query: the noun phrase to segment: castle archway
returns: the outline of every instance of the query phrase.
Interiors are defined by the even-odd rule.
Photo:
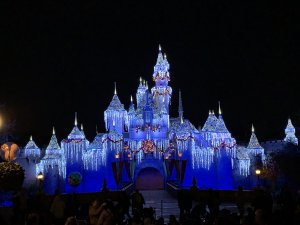
[[[164,178],[160,171],[158,169],[151,167],[146,167],[139,171],[138,175],[137,173],[136,182],[136,188],[140,190],[153,190],[164,189]]]

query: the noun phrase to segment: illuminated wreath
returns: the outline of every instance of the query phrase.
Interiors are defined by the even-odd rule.
[[[147,153],[151,153],[155,151],[156,147],[153,141],[154,140],[143,140],[141,148],[143,151],[143,152],[147,154]]]
[[[68,178],[68,182],[72,187],[76,187],[79,186],[80,182],[81,184],[82,177],[80,173],[78,172],[73,172],[69,174]]]

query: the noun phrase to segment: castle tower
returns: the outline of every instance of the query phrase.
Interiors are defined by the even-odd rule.
[[[128,110],[128,124],[129,122],[128,126],[131,127],[132,127],[133,123],[133,121],[135,117],[136,112],[135,109],[132,96],[131,97],[131,102],[130,106]]]
[[[74,126],[71,132],[68,136],[67,139],[62,140],[61,144],[66,162],[66,175],[67,179],[66,186],[66,191],[69,192],[73,192],[74,188],[69,184],[68,179],[71,173],[80,173],[81,175],[81,179],[82,179],[84,178],[83,173],[83,154],[86,150],[89,144],[88,140],[86,139],[84,134],[80,131],[77,125],[77,115],[75,112],[75,119]],[[84,184],[83,179],[81,183],[77,188],[78,191],[83,191],[84,189],[82,184]]]
[[[285,131],[286,137],[285,135],[284,141],[287,142],[291,143],[295,145],[298,145],[298,139],[295,135],[295,129],[291,121],[291,119],[288,119],[288,123],[286,128]]]
[[[263,158],[264,154],[264,150],[260,144],[259,143],[255,133],[254,127],[253,124],[251,129],[252,133],[247,148],[250,153],[255,155],[255,156],[260,154]]]
[[[148,88],[146,86],[146,82],[141,79],[143,78],[140,78],[140,82],[139,86],[137,90],[136,96],[137,104],[137,108],[141,109],[145,106],[146,102],[146,91]]]
[[[33,140],[32,136],[30,136],[30,140],[29,141],[26,145],[25,147],[25,151],[24,153],[26,158],[27,158],[35,162],[40,159],[41,152],[40,149]]]
[[[120,101],[117,94],[116,87],[115,85],[115,88],[114,95],[107,109],[104,113],[104,119],[107,132],[108,131],[112,130],[114,126],[113,127],[113,123],[115,123],[115,128],[120,134],[126,129],[124,128],[128,129],[128,116],[127,112],[124,108],[124,106]]]
[[[41,160],[41,161],[38,166],[37,170],[37,174],[41,172],[43,173],[45,178],[44,185],[44,191],[49,194],[54,194],[55,189],[59,189],[62,190],[64,185],[63,186],[63,181],[66,177],[66,162],[61,149],[58,143],[54,128],[53,126],[53,130],[51,138],[49,143],[46,149],[45,155]]]
[[[153,125],[152,124],[153,118],[153,109],[150,102],[151,100],[149,95],[149,91],[147,89],[146,94],[146,104],[144,108],[143,109],[143,114],[144,126],[148,125],[149,126]]]
[[[169,111],[169,106],[172,93],[172,89],[169,85],[168,87],[168,82],[170,81],[169,68],[170,67],[168,62],[167,59],[166,55],[163,56],[160,45],[159,47],[159,51],[156,64],[154,67],[153,79],[155,82],[155,86],[151,90],[155,106],[160,109],[162,108],[162,104],[164,104],[166,109],[168,113]],[[163,101],[164,98],[164,103]]]

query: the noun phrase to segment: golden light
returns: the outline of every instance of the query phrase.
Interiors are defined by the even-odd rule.
[[[39,180],[43,180],[44,178],[44,176],[42,172],[40,172],[37,176],[38,181]]]
[[[119,154],[115,154],[115,158],[118,159],[119,159],[120,155],[119,157]]]
[[[256,175],[260,175],[261,174],[261,170],[260,169],[256,169],[255,171]]]
[[[0,129],[2,127],[3,121],[1,115],[0,118]]]

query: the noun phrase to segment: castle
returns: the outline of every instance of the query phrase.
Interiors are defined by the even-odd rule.
[[[109,189],[120,189],[124,183],[132,182],[140,189],[163,189],[168,181],[174,181],[179,187],[186,188],[191,187],[193,178],[196,177],[198,188],[209,188],[230,190],[240,185],[250,188],[256,185],[255,168],[264,163],[265,155],[264,149],[259,143],[252,125],[252,132],[248,146],[239,146],[228,130],[223,119],[220,104],[217,117],[214,111],[209,111],[208,117],[202,128],[197,129],[189,120],[184,117],[183,105],[180,90],[179,94],[178,117],[171,117],[169,113],[169,107],[172,95],[172,89],[169,85],[170,78],[169,69],[170,65],[160,47],[152,78],[156,85],[149,90],[148,83],[141,79],[136,94],[136,105],[132,97],[130,106],[127,111],[119,99],[116,88],[111,101],[104,114],[106,133],[98,133],[91,143],[86,139],[83,128],[78,127],[76,114],[73,129],[67,137],[59,144],[54,130],[48,146],[42,154],[40,149],[31,137],[25,148],[21,150],[16,160],[26,169],[26,177],[25,186],[36,181],[36,175],[41,173],[44,175],[43,188],[46,193],[53,193],[56,188],[64,192],[92,192],[101,190],[104,178]],[[298,143],[293,125],[289,119],[284,142]]]

